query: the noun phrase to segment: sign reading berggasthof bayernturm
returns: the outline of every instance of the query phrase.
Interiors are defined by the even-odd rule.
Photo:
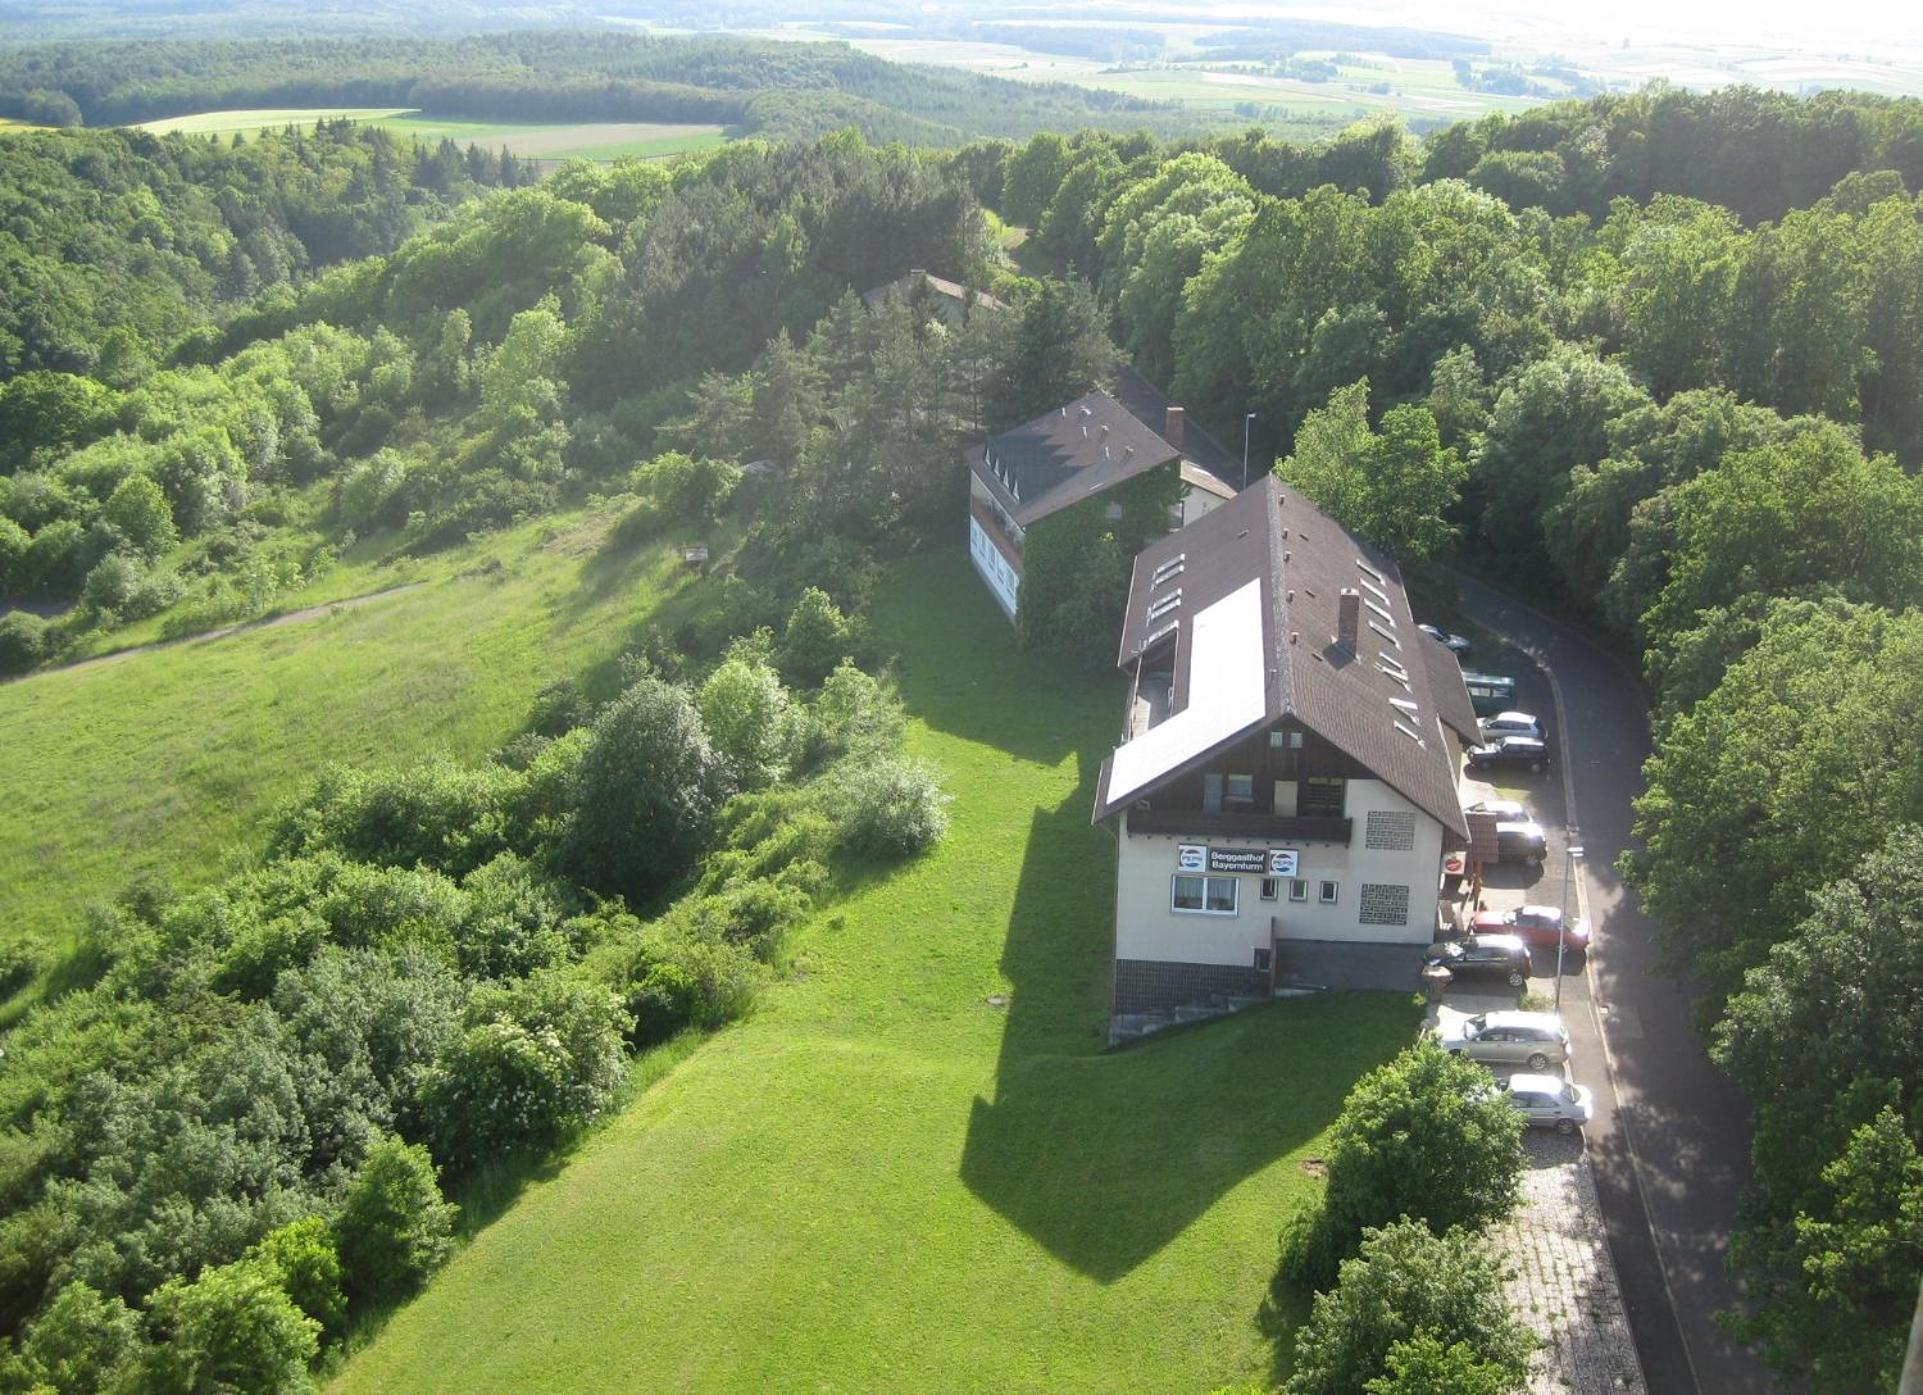
[[[1298,875],[1299,853],[1296,849],[1259,849],[1219,848],[1202,845],[1178,844],[1178,872],[1212,872],[1267,876],[1292,877]]]

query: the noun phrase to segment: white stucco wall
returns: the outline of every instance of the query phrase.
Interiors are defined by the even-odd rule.
[[[1379,780],[1350,780],[1345,813],[1353,820],[1351,843],[1345,847],[1303,842],[1290,844],[1218,837],[1129,834],[1123,817],[1117,871],[1116,958],[1248,966],[1255,949],[1270,944],[1272,917],[1282,938],[1421,944],[1434,941],[1442,840],[1442,826]],[[1261,875],[1238,875],[1238,906],[1234,916],[1177,912],[1171,906],[1172,878],[1177,874],[1180,847],[1193,844],[1240,849],[1294,847],[1299,853],[1297,876],[1309,883],[1307,902],[1290,902],[1287,880],[1282,881],[1276,901],[1260,900]],[[1408,914],[1402,925],[1365,924],[1361,917],[1364,884],[1408,887]],[[1368,813],[1414,814],[1413,848],[1404,852],[1368,848]],[[1337,903],[1328,906],[1319,902],[1320,881],[1337,882]]]
[[[1192,487],[1185,487],[1181,505],[1181,524],[1185,526],[1194,522],[1228,501],[1209,491]]]
[[[1014,620],[1019,602],[1020,574],[1008,560],[971,511],[969,518],[969,551],[972,564],[1008,617]],[[994,507],[993,498],[979,477],[970,473],[971,496],[986,506]]]

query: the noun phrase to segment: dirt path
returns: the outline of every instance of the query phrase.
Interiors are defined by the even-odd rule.
[[[379,591],[307,607],[277,615],[250,620],[189,636],[138,645],[28,674],[15,681],[24,681],[43,673],[70,672],[113,663],[138,655],[165,649],[208,643],[241,633],[267,629],[310,619],[339,610],[350,610],[390,599],[423,586],[425,582],[410,582]]]

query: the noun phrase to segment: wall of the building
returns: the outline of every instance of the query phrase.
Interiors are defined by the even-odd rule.
[[[1228,501],[1220,496],[1206,490],[1189,487],[1184,490],[1181,508],[1180,524],[1185,526],[1196,521]]]
[[[1017,614],[1021,576],[986,531],[971,509],[969,520],[969,551],[972,564],[1008,617],[1013,620]],[[971,499],[999,513],[999,505],[982,480],[970,472]]]
[[[1274,937],[1305,940],[1427,944],[1435,939],[1443,827],[1380,780],[1349,780],[1345,813],[1354,821],[1348,845],[1309,842],[1273,843],[1247,838],[1130,834],[1122,817],[1118,860],[1115,959],[1247,967]],[[1184,844],[1243,849],[1294,847],[1299,854],[1297,877],[1308,882],[1308,901],[1291,902],[1287,880],[1279,882],[1277,900],[1261,900],[1262,876],[1231,874],[1239,884],[1235,915],[1181,912],[1172,908],[1172,886]],[[1338,884],[1334,905],[1320,902],[1320,883],[1325,880]]]

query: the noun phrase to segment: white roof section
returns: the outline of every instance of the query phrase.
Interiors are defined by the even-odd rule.
[[[1193,616],[1187,641],[1191,646],[1190,671],[1208,674],[1208,681],[1191,691],[1187,707],[1114,751],[1106,796],[1111,803],[1123,800],[1266,718],[1265,655],[1260,581],[1253,580]]]

